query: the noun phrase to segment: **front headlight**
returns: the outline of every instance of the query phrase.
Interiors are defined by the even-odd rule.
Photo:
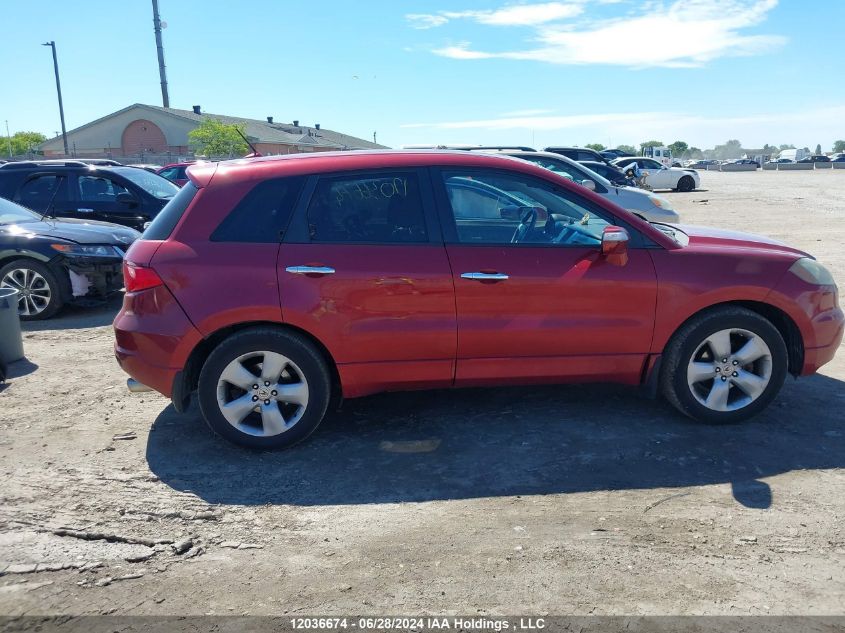
[[[120,258],[122,259],[123,255],[116,247],[108,245],[90,245],[68,244],[51,244],[51,248],[65,255],[72,257],[97,257]]]
[[[653,205],[657,207],[668,211],[673,210],[670,202],[658,196],[649,196],[649,199]]]
[[[815,260],[807,257],[799,259],[788,270],[807,283],[817,285],[836,285],[831,273],[823,266]]]

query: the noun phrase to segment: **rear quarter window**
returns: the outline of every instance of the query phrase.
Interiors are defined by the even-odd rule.
[[[226,242],[279,243],[287,227],[305,181],[304,175],[263,181],[249,191],[218,226],[211,236],[211,241]]]
[[[149,240],[164,240],[168,238],[179,221],[196,194],[198,190],[193,184],[189,182],[165,205],[152,221],[142,235],[142,239]]]

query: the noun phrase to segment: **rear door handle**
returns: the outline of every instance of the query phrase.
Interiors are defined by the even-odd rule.
[[[290,266],[285,269],[287,273],[303,275],[324,275],[333,274],[336,272],[334,268],[323,266]]]
[[[509,279],[509,275],[502,273],[495,273],[473,272],[461,273],[461,278],[480,281],[501,281]]]
[[[94,209],[90,208],[79,208],[78,207],[77,212],[84,213],[94,213]]]

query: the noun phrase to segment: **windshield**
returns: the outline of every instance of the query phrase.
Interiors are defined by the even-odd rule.
[[[613,185],[604,177],[590,169],[582,165],[576,167],[564,161],[554,158],[542,156],[538,156],[520,155],[519,158],[532,162],[553,172],[561,175],[579,184],[586,180],[591,180],[609,189]]]
[[[179,191],[178,187],[168,180],[158,175],[139,168],[131,167],[121,167],[110,170],[121,175],[146,191],[153,196],[160,199],[170,199]]]
[[[36,221],[40,219],[39,215],[23,207],[4,198],[0,198],[0,225]]]

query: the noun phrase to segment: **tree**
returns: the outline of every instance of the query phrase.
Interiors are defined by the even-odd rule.
[[[840,152],[845,152],[845,140],[838,140],[834,142],[833,147],[833,152],[839,153]]]
[[[630,145],[618,145],[616,149],[633,155],[636,154],[636,150],[634,146]]]
[[[815,154],[819,156],[822,152],[821,145],[819,144],[818,143],[815,150]]]
[[[648,147],[660,147],[664,145],[662,141],[652,140],[651,141],[647,141],[640,144],[640,148],[641,150]]]
[[[227,156],[244,155],[249,152],[249,147],[243,140],[238,132],[244,133],[245,126],[241,124],[226,124],[219,120],[210,118],[204,120],[198,127],[188,133],[189,145],[195,153],[207,156]]]
[[[716,146],[713,151],[714,157],[717,159],[727,159],[740,158],[744,151],[741,142],[735,139],[727,141],[725,144]]]
[[[673,156],[679,157],[685,154],[689,149],[688,143],[681,141],[676,141],[668,146],[671,151]]]
[[[704,155],[701,149],[696,147],[689,147],[688,152],[689,157],[693,159],[700,159],[704,157]]]
[[[586,148],[592,149],[598,152],[605,150],[605,146],[601,144],[597,143],[593,143],[585,145]]]
[[[781,144],[778,148],[780,152],[781,151],[789,149],[795,149],[795,146],[791,144]]]
[[[11,152],[13,156],[23,155],[32,152],[34,147],[47,140],[45,135],[38,132],[24,131],[20,131],[11,136],[11,139],[4,139],[0,155],[4,155],[8,154],[9,148],[9,140],[11,140]]]

